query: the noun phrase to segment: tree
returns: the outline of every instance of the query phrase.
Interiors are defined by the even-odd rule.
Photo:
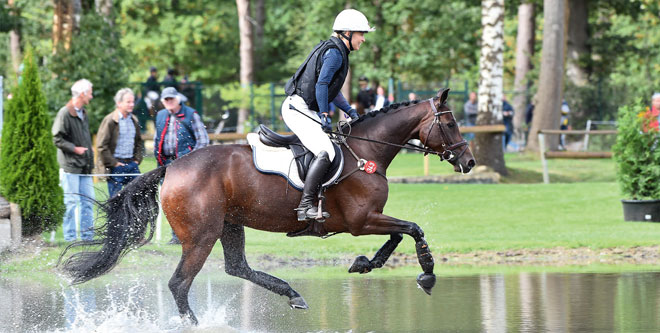
[[[55,229],[62,221],[64,211],[63,192],[59,185],[58,164],[56,158],[56,149],[52,142],[52,137],[50,132],[51,121],[46,111],[46,101],[31,49],[28,47],[24,60],[24,69],[22,83],[15,89],[16,93],[7,106],[6,113],[6,122],[3,128],[2,141],[0,148],[0,192],[10,201],[17,203],[22,208],[23,234],[28,236]]]
[[[18,28],[18,24],[17,20],[11,20],[11,18],[15,18],[17,16],[15,12],[16,8],[14,6],[14,0],[8,0],[8,5],[10,9],[13,13],[10,12],[10,16],[8,21],[12,26],[9,32],[10,44],[10,50],[12,62],[12,65],[14,72],[18,73],[19,69],[21,56],[20,41],[20,32]]]
[[[522,125],[525,118],[525,111],[527,107],[527,89],[529,80],[527,76],[532,67],[532,58],[534,54],[535,34],[535,4],[531,2],[522,2],[518,8],[518,28],[516,40],[515,68],[514,89],[515,94],[512,100],[514,111],[514,126],[515,136],[520,142],[525,133],[522,129]]]
[[[567,47],[566,68],[566,77],[572,84],[578,87],[582,87],[588,83],[589,75],[589,70],[587,67],[588,60],[590,56],[590,51],[588,45],[589,38],[588,29],[589,16],[588,13],[588,5],[587,1],[581,0],[568,0],[569,10],[569,14],[566,47]]]
[[[481,48],[478,108],[477,125],[488,125],[500,123],[502,118],[503,62],[503,34],[504,12],[504,0],[482,0],[482,24],[483,30]],[[500,174],[507,174],[503,156],[502,139],[502,134],[495,135],[488,133],[476,133],[475,138],[474,150],[476,159],[481,164],[491,167]]]
[[[544,0],[544,9],[543,41],[540,73],[537,96],[538,96],[528,140],[527,151],[538,151],[539,147],[537,135],[540,129],[559,129],[560,111],[562,100],[563,77],[564,71],[564,0]],[[551,136],[548,147],[557,147],[559,136]]]
[[[254,81],[254,59],[253,36],[253,32],[250,15],[250,0],[236,0],[238,16],[240,39],[240,83],[245,92]],[[237,133],[243,133],[245,124],[248,119],[249,111],[248,107],[242,106],[239,110],[237,128]]]
[[[127,85],[128,79],[128,70],[132,69],[131,65],[132,61],[131,55],[121,46],[120,37],[115,27],[110,26],[105,20],[93,11],[82,17],[79,31],[73,35],[71,46],[68,51],[64,49],[64,45],[60,45],[57,53],[50,58],[48,65],[48,70],[54,79],[47,81],[44,88],[48,96],[49,110],[54,111],[59,110],[71,97],[70,87],[77,79],[86,78],[93,83],[94,99],[86,109],[90,115],[90,131],[95,132],[105,114],[114,109],[115,105],[113,98],[116,92]]]

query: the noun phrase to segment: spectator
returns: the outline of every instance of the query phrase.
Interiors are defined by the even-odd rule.
[[[413,101],[418,99],[417,95],[413,92],[410,92],[408,95],[408,99],[409,101]]]
[[[656,114],[660,113],[660,92],[657,92],[652,95],[651,111],[655,114]]]
[[[464,114],[466,118],[466,126],[475,126],[477,118],[478,110],[478,105],[477,96],[476,92],[469,92],[469,99],[464,105]]]
[[[360,91],[357,96],[357,100],[358,104],[357,110],[359,114],[364,114],[374,109],[375,103],[375,94],[373,90],[368,85],[369,80],[365,75],[359,78]]]
[[[527,106],[525,114],[525,126],[524,130],[525,134],[525,146],[527,143],[529,131],[531,127],[533,118],[534,109],[535,107],[536,97],[535,95]]]
[[[158,75],[157,68],[152,66],[150,69],[150,74],[147,80],[144,85],[145,89],[145,94],[150,91],[154,91],[158,93],[159,93],[160,90],[158,80]]]
[[[171,68],[167,70],[167,74],[163,80],[162,84],[164,88],[169,87],[173,87],[178,90],[179,90],[179,84],[175,76],[176,74],[176,70]]]
[[[569,121],[568,114],[569,116],[570,110],[570,109],[568,104],[565,99],[562,102],[561,109],[560,130],[570,130]],[[559,150],[566,150],[565,143],[566,134],[561,134],[560,137]]]
[[[182,98],[186,98],[182,102],[193,107],[196,105],[195,102],[194,98],[195,93],[193,85],[190,82],[187,75],[184,75],[180,83],[181,83],[181,90]]]
[[[384,92],[384,88],[382,86],[378,86],[376,89],[376,94],[377,92],[375,105],[373,110],[379,110],[386,106],[390,104],[389,100],[387,99]]]
[[[200,117],[195,110],[181,103],[180,95],[174,87],[169,87],[162,90],[161,101],[165,108],[159,111],[156,116],[156,131],[154,139],[154,153],[159,166],[167,165],[176,159],[189,153],[194,150],[202,148],[209,144],[209,137]],[[172,238],[168,244],[181,244],[176,235],[172,232]]]
[[[116,105],[116,109],[104,118],[99,128],[96,141],[97,145],[99,169],[108,174],[140,174],[138,166],[142,160],[144,152],[144,146],[140,134],[140,129],[137,117],[132,114],[136,96],[130,88],[123,88],[117,92],[114,98]],[[108,176],[107,181],[109,196],[112,197],[131,181],[137,176]]]
[[[513,122],[514,110],[510,103],[509,104],[505,95],[502,96],[503,108],[502,106],[503,123],[505,126],[504,151],[507,147],[510,142],[513,135]]]
[[[66,207],[63,224],[64,241],[71,242],[77,240],[76,221],[76,211],[79,210],[80,224],[80,238],[84,241],[91,241],[94,235],[93,222],[93,201],[95,196],[91,174],[94,162],[88,115],[84,108],[93,98],[92,82],[82,78],[71,86],[72,98],[67,104],[58,111],[52,127],[53,141],[58,150],[57,157],[60,168],[60,181],[64,191],[64,202]]]

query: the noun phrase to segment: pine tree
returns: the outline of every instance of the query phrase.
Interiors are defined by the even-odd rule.
[[[62,222],[64,209],[63,192],[59,185],[58,168],[55,149],[50,131],[51,121],[47,115],[46,100],[42,90],[42,84],[38,74],[38,70],[33,58],[32,51],[29,47],[23,60],[25,66],[21,83],[14,89],[15,93],[7,105],[5,122],[0,145],[0,193],[10,201],[17,203],[21,207],[23,223],[22,227],[23,235],[28,236],[55,229]]]

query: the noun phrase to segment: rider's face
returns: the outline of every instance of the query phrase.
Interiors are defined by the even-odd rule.
[[[365,40],[365,33],[363,32],[356,32],[358,31],[354,32],[353,33],[351,41],[354,50],[359,50],[361,45]]]

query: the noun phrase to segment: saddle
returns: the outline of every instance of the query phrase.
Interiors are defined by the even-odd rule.
[[[282,135],[275,132],[261,124],[257,133],[252,133],[248,134],[247,139],[253,151],[253,161],[258,171],[267,174],[275,174],[284,177],[289,183],[293,187],[300,191],[302,191],[309,164],[310,164],[314,157],[313,153],[306,148],[296,135]],[[327,187],[331,185],[340,175],[343,169],[344,158],[339,145],[332,143],[335,150],[335,157],[324,178],[322,186]]]

